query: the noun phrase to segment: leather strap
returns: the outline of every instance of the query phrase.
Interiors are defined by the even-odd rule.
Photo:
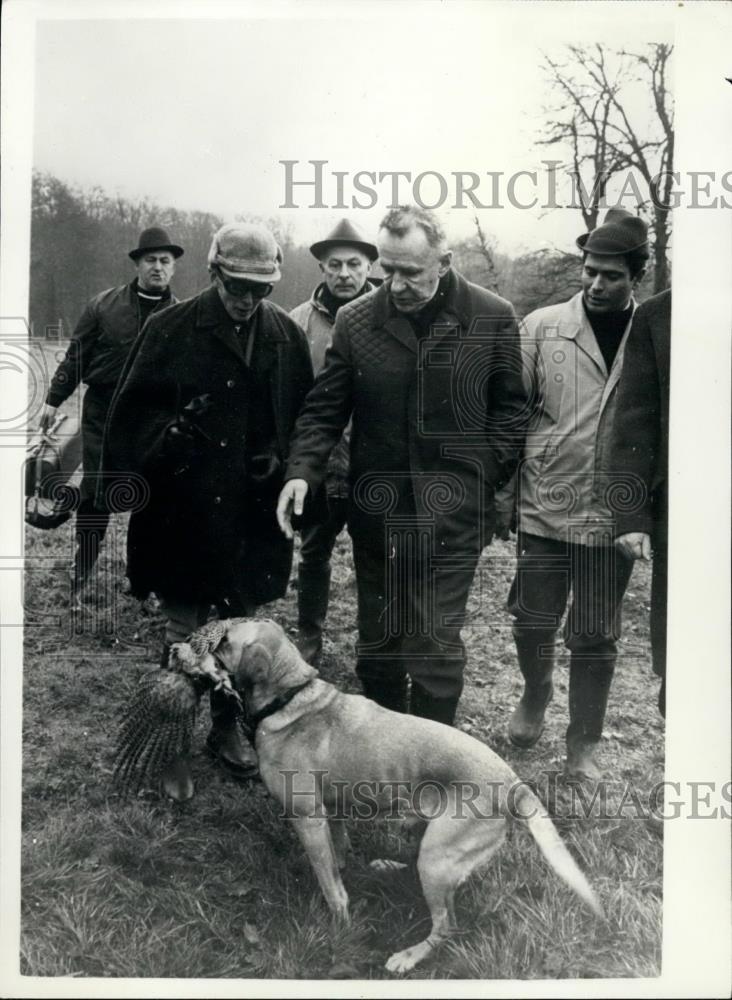
[[[299,692],[303,690],[312,683],[313,677],[298,685],[293,686],[264,706],[247,720],[251,728],[251,740],[253,741],[258,725],[265,719],[284,708]]]

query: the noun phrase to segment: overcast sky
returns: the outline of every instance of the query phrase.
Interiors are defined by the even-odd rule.
[[[345,213],[373,232],[391,196],[391,181],[375,184],[378,201],[371,211],[350,207],[352,196],[369,203],[352,185],[357,171],[437,172],[446,177],[448,197],[442,214],[452,237],[472,231],[472,210],[447,208],[455,203],[455,170],[481,174],[478,197],[489,204],[493,196],[487,171],[503,172],[498,189],[503,208],[482,211],[482,223],[504,249],[514,251],[552,243],[569,249],[583,225],[578,211],[517,210],[507,203],[506,178],[517,170],[541,170],[541,159],[561,156],[536,144],[546,93],[540,53],[560,54],[564,43],[602,40],[606,45],[639,49],[645,42],[672,40],[666,5],[591,5],[568,8],[545,4],[499,4],[376,3],[194,6],[187,13],[206,12],[206,19],[192,17],[160,19],[161,5],[126,2],[123,17],[100,20],[98,15],[119,13],[120,5],[103,2],[73,7],[98,19],[64,20],[65,3],[50,7],[61,19],[41,21],[37,28],[34,109],[34,165],[70,182],[136,198],[146,194],[163,205],[211,211],[230,219],[236,213],[281,214],[303,241],[313,239]],[[296,160],[295,179],[312,179],[311,159],[326,160],[323,200],[332,207],[338,198],[333,171],[345,171],[344,192],[348,209],[314,210],[311,188],[294,188],[295,209],[282,209],[287,193],[284,160]],[[515,190],[521,199],[544,198],[548,182],[540,172],[537,189],[525,178]],[[434,177],[421,188],[425,201],[441,195]],[[647,95],[639,93],[633,108],[642,127]],[[410,185],[400,181],[400,200],[411,200]],[[228,15],[214,21],[211,12]]]

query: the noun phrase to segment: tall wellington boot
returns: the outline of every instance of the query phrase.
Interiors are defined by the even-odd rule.
[[[301,562],[298,571],[298,635],[296,644],[301,656],[306,662],[313,664],[322,651],[322,633],[328,609],[331,574],[330,563],[313,563]]]
[[[210,703],[212,726],[207,739],[207,748],[241,779],[255,777],[258,773],[258,763],[256,753],[245,738],[238,720],[238,710],[235,701],[223,691],[212,690],[210,694]]]
[[[101,545],[106,533],[109,522],[109,514],[96,509],[92,501],[83,500],[77,510],[75,522],[75,550],[72,574],[72,593],[79,598],[84,592],[91,580],[100,555]]]
[[[393,678],[377,678],[361,677],[361,683],[364,695],[383,707],[397,712],[406,713],[408,706],[408,679],[405,675]]]
[[[523,694],[509,722],[509,738],[514,745],[524,748],[533,747],[543,732],[545,711],[553,696],[552,678],[555,662],[556,630],[532,629],[514,627],[513,633],[516,646],[519,666],[525,682]]]
[[[595,782],[602,779],[603,774],[596,757],[601,738],[606,710],[615,664],[615,657],[595,658],[585,658],[572,655],[570,662],[569,710],[570,722],[566,733],[567,757],[565,770],[566,776],[576,779],[588,779]]]
[[[413,681],[411,686],[410,709],[410,714],[442,723],[448,726],[453,725],[460,696],[446,697],[438,697],[432,694],[418,682]]]

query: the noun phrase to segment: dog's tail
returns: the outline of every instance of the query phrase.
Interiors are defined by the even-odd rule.
[[[586,904],[598,917],[603,918],[604,912],[597,896],[565,845],[546,810],[536,795],[525,785],[521,783],[514,801],[517,815],[525,821],[539,848],[549,864],[559,876]]]

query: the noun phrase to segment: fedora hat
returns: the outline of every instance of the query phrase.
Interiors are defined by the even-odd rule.
[[[250,223],[231,223],[223,226],[214,234],[208,256],[208,264],[210,268],[215,268],[228,277],[235,279],[265,283],[275,283],[281,279],[280,265],[283,261],[283,253],[271,232],[262,225]]]
[[[347,219],[343,218],[325,238],[311,245],[310,251],[314,257],[319,260],[332,248],[336,246],[354,246],[367,256],[372,263],[378,258],[379,254],[375,245],[367,241],[359,229]]]
[[[167,250],[171,252],[176,259],[184,254],[183,248],[173,243],[165,230],[159,227],[151,227],[142,231],[139,237],[138,246],[129,252],[129,257],[134,260],[148,252],[156,250]]]
[[[582,234],[576,241],[578,248],[584,252],[599,255],[620,255],[643,250],[648,251],[648,229],[646,223],[639,217],[622,208],[615,207],[608,210],[602,224],[590,232]]]

